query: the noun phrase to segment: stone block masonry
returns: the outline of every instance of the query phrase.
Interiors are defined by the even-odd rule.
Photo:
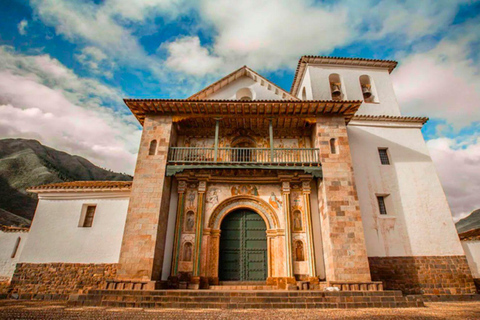
[[[118,276],[118,280],[127,280],[156,281],[160,280],[162,269],[166,236],[167,222],[170,199],[171,178],[165,176],[168,149],[174,135],[171,117],[163,116],[146,116],[135,171],[120,256]],[[156,148],[151,148],[151,143],[154,139],[157,143]]]
[[[318,117],[315,128],[314,139],[315,147],[320,149],[320,161],[322,165],[323,176],[318,189],[319,206],[321,214],[321,225],[325,259],[325,267],[327,281],[370,281],[370,272],[368,262],[363,228],[357,192],[354,179],[351,155],[345,121],[344,117]],[[335,150],[330,146],[334,144]]]
[[[117,268],[117,264],[91,264],[69,263],[42,263],[38,264],[30,263],[18,263],[11,282],[12,293],[18,294],[21,299],[41,298],[42,299],[67,299],[69,294],[82,293],[90,289],[100,289],[104,288],[107,279],[111,279],[116,276]]]
[[[418,256],[414,257],[369,257],[369,262],[373,281],[383,281],[386,289],[400,290],[405,294],[471,294],[475,293],[475,288],[472,276],[465,256]]]

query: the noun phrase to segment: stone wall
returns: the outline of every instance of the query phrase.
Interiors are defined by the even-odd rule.
[[[321,216],[320,218],[325,262],[326,277],[328,281],[371,281],[362,221],[354,178],[347,131],[344,117],[318,117],[315,127],[314,139],[315,147],[320,149],[320,162],[322,163],[323,177],[318,189],[318,197]],[[331,147],[331,139],[334,139],[334,151]]]
[[[385,289],[401,290],[404,294],[470,294],[475,292],[473,279],[465,256],[419,256],[415,257],[369,257],[369,261],[372,279],[374,281],[383,281],[385,284]]]
[[[44,263],[40,264],[22,263],[18,263],[11,283],[12,293],[18,294],[20,298],[35,298],[46,299],[57,298],[55,299],[67,298],[69,294],[84,292],[89,289],[101,289],[106,284],[106,280],[115,278],[117,270],[117,264],[91,264],[69,263]]]
[[[137,160],[122,244],[119,261],[118,280],[138,280],[143,281],[160,280],[162,271],[167,228],[168,213],[170,205],[171,177],[165,177],[168,149],[176,134],[172,126],[172,118],[167,116],[153,116],[146,116],[143,127],[143,131]]]

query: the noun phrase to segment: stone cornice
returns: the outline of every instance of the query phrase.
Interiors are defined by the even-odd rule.
[[[419,117],[397,116],[381,116],[363,115],[357,116],[356,114],[349,123],[348,126],[363,126],[386,127],[390,127],[413,128],[422,128],[424,124],[428,121],[428,117]]]

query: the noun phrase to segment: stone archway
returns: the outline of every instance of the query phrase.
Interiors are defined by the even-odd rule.
[[[280,227],[278,216],[272,207],[264,201],[256,197],[247,195],[239,195],[227,199],[220,203],[214,210],[208,221],[204,235],[207,236],[208,250],[206,257],[205,274],[209,279],[209,283],[218,283],[219,252],[221,225],[223,219],[231,212],[241,209],[245,209],[250,210],[258,214],[265,221],[267,238],[267,253],[268,277],[272,277],[274,273],[273,252],[274,245],[273,242],[278,235],[283,235],[283,231]]]

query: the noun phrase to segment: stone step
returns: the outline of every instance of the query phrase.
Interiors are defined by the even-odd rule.
[[[418,307],[423,306],[423,301],[410,297],[403,297],[400,291],[334,292],[312,291],[299,291],[295,292],[285,291],[223,291],[201,290],[167,290],[145,291],[105,290],[92,290],[88,294],[76,295],[71,295],[68,304],[72,306],[97,306],[120,307],[157,308],[275,308],[337,308],[398,307]]]
[[[228,291],[235,290],[276,290],[276,286],[266,285],[213,285],[208,288],[211,290],[230,290]]]
[[[279,297],[290,296],[341,296],[345,297],[350,296],[396,296],[403,297],[401,291],[394,290],[382,291],[349,291],[331,292],[311,290],[305,291],[300,290],[296,291],[275,290],[267,291],[252,291],[230,290],[219,291],[211,290],[153,290],[149,291],[139,290],[91,290],[87,293],[90,295],[101,295],[105,296],[110,295],[126,295],[149,296],[281,296]]]

